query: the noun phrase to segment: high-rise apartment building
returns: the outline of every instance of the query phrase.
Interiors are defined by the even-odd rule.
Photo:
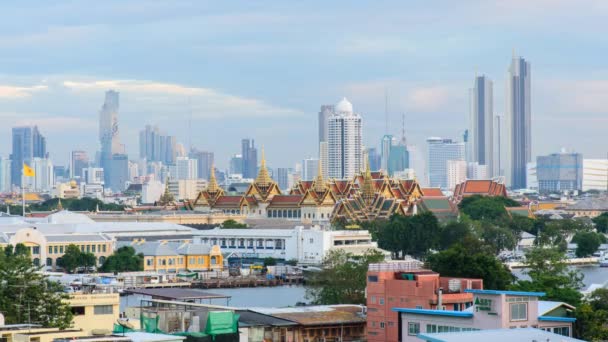
[[[229,164],[229,174],[235,175],[238,174],[243,175],[243,160],[242,155],[238,154],[234,154],[230,159]]]
[[[583,159],[583,191],[595,190],[604,191],[608,191],[608,159]]]
[[[439,187],[443,189],[448,189],[447,178],[447,162],[450,160],[465,160],[465,148],[464,143],[461,143],[445,138],[432,137],[427,139],[428,147],[428,159],[427,163],[428,167],[429,183],[429,187]]]
[[[315,179],[316,178],[318,174],[319,164],[319,159],[309,158],[308,159],[304,159],[302,162],[302,180],[307,181],[311,181]]]
[[[456,186],[457,185],[463,182],[467,179],[467,162],[464,160],[447,160],[447,190],[453,191]]]
[[[285,190],[289,189],[289,177],[290,169],[288,168],[277,168],[277,181],[278,185],[281,190]]]
[[[467,165],[467,177],[468,179],[479,180],[488,179],[492,178],[488,170],[488,166],[486,165],[481,165],[477,162],[469,162]]]
[[[198,164],[196,159],[191,159],[187,157],[177,157],[175,165],[171,165],[170,168],[171,179],[176,180],[198,179]]]
[[[370,168],[373,171],[377,171],[381,169],[381,156],[376,148],[368,148],[367,152]]]
[[[322,105],[318,114],[319,134],[319,142],[328,142],[328,121],[329,117],[333,114],[334,110],[334,105]]]
[[[486,165],[489,171],[490,175],[493,175],[494,162],[494,131],[493,96],[492,81],[484,75],[476,76],[474,86],[471,90],[470,107],[470,126],[467,137],[468,141],[467,149],[470,149],[470,162],[476,162],[482,165]]]
[[[69,175],[70,179],[79,179],[82,175],[82,170],[89,166],[89,159],[88,155],[86,151],[75,150],[71,152],[70,166]]]
[[[538,156],[536,160],[536,170],[538,185],[540,193],[557,192],[569,190],[583,190],[583,156],[579,153],[569,153],[562,151],[561,153],[557,153],[544,156]]]
[[[506,113],[505,123],[506,133],[505,139],[506,143],[506,166],[505,168],[507,185],[514,189],[526,188],[526,164],[531,161],[531,74],[530,63],[523,58],[514,56],[511,63],[508,74],[507,88]]]
[[[106,187],[110,189],[115,192],[120,192],[124,190],[127,182],[129,179],[129,162],[127,154],[113,154],[109,164],[109,168],[104,168],[104,174]]]
[[[328,143],[327,141],[323,141],[319,143],[319,161],[321,164],[321,169],[322,175],[324,179],[328,179],[328,170],[329,160],[328,162],[329,156]]]
[[[385,135],[384,135],[381,141],[381,169],[385,171],[386,172],[388,172],[388,168],[391,148],[395,143],[396,145],[396,139],[392,136],[394,135],[387,134]]]
[[[11,165],[11,179],[12,183],[18,186],[21,186],[23,164],[25,163],[31,166],[33,158],[47,158],[46,143],[46,139],[38,130],[38,126],[24,126],[22,127],[14,127],[12,130],[12,153],[10,158],[12,162]]]
[[[213,167],[214,163],[214,152],[201,151],[197,150],[192,150],[189,154],[189,158],[196,160],[197,164],[197,178],[202,179],[209,180],[211,168]]]
[[[103,168],[89,166],[89,167],[83,169],[82,172],[82,182],[86,184],[97,185],[104,185],[104,172]]]
[[[0,157],[0,193],[10,192],[12,190],[11,173],[11,160],[7,158]]]
[[[330,178],[341,179],[349,179],[359,172],[363,170],[362,131],[362,120],[359,114],[354,113],[352,104],[344,97],[335,107],[335,111],[328,119],[328,173]]]
[[[242,149],[242,170],[243,178],[256,178],[257,174],[257,149],[255,148],[254,139],[242,139],[241,145]]]
[[[35,177],[26,177],[26,184],[28,184],[28,188],[33,191],[40,192],[47,192],[51,191],[54,185],[54,172],[53,165],[50,159],[44,158],[34,157],[31,162],[30,166],[35,172]]]

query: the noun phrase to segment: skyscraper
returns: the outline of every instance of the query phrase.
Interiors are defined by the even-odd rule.
[[[435,137],[427,138],[428,148],[428,164],[429,186],[434,187],[439,187],[447,190],[448,186],[447,162],[450,160],[465,160],[465,152],[464,143],[459,143],[449,139]],[[465,176],[466,174],[466,163],[465,165]]]
[[[257,174],[257,149],[255,148],[254,139],[242,139],[242,168],[243,178],[256,178]]]
[[[376,148],[368,148],[367,154],[369,159],[370,169],[373,171],[377,171],[381,169],[381,156]]]
[[[512,189],[520,189],[526,187],[526,166],[531,160],[531,74],[530,63],[521,57],[514,56],[511,63],[508,74],[507,91],[507,101],[506,116],[505,120],[507,157],[505,170],[507,183]]]
[[[70,169],[70,176],[69,174],[70,179],[80,179],[82,176],[82,170],[89,166],[89,159],[88,155],[86,151],[81,151],[77,150],[71,152]]]
[[[474,86],[471,90],[470,109],[470,127],[468,137],[468,144],[467,148],[470,149],[470,162],[477,162],[481,165],[486,165],[490,175],[493,176],[494,160],[494,138],[493,129],[494,131],[493,96],[492,81],[488,79],[484,74],[475,78]]]
[[[289,168],[277,168],[277,181],[278,185],[281,190],[285,190],[289,189],[289,172],[290,172]]]
[[[328,118],[328,172],[330,178],[343,179],[349,179],[362,170],[363,163],[362,162],[362,119],[358,114],[354,113],[352,104],[344,97],[335,107],[335,112]]]
[[[238,154],[234,154],[230,159],[229,164],[229,174],[233,175],[236,174],[243,174],[243,160],[242,155]]]
[[[583,190],[583,155],[579,153],[569,153],[564,150],[560,153],[556,153],[545,156],[537,156],[536,161],[536,170],[539,192],[543,193],[554,192],[559,192],[567,190]]]
[[[31,162],[31,166],[35,173],[35,177],[27,177],[26,182],[29,182],[29,189],[40,192],[46,192],[50,191],[53,187],[54,183],[54,172],[53,165],[50,159],[44,158],[34,157]]]
[[[175,162],[176,152],[176,140],[174,136],[169,136],[161,133],[157,126],[146,125],[144,129],[140,131],[139,141],[140,153],[140,158],[144,158],[148,161],[159,161],[165,164],[172,164]]]
[[[34,157],[43,158],[47,158],[46,145],[46,139],[39,133],[37,126],[25,126],[21,127],[14,127],[12,130],[12,153],[10,158],[11,160],[11,180],[14,185],[21,186],[22,178],[22,173],[23,163],[26,163],[31,166],[32,160]]]
[[[302,176],[302,180],[306,181],[310,181],[314,180],[317,176],[318,174],[319,164],[319,159],[309,158],[308,159],[304,159],[302,162],[302,172],[303,170]]]
[[[329,117],[333,114],[334,110],[334,105],[322,105],[318,114],[319,134],[319,142],[328,142],[328,121]]]
[[[191,159],[187,157],[177,157],[175,165],[171,165],[170,168],[171,180],[180,180],[197,179],[198,175],[197,164],[198,161],[195,159]]]
[[[391,150],[391,146],[395,144],[396,143],[395,139],[393,135],[387,134],[385,135],[384,135],[381,141],[381,169],[385,171],[386,172],[388,172],[390,155]]]
[[[197,167],[198,173],[197,178],[204,179],[208,180],[210,176],[210,171],[213,166],[214,162],[214,153],[206,151],[193,150],[189,153],[189,157],[197,161]]]
[[[321,164],[321,171],[324,179],[328,179],[328,167],[329,163],[328,158],[329,160],[328,142],[327,141],[323,141],[319,143],[319,160]]]
[[[115,164],[120,165],[113,162],[113,154],[124,154],[124,146],[120,144],[118,118],[119,100],[119,93],[113,90],[108,90],[105,94],[105,101],[99,113],[99,136],[101,148],[100,157],[100,165],[104,168],[105,184],[117,184],[109,179],[115,175],[110,168]],[[125,168],[128,178],[128,165]],[[116,173],[121,174],[122,170]]]
[[[109,164],[107,168],[104,168],[104,176],[106,183],[105,183],[107,187],[111,189],[115,192],[120,192],[125,189],[126,183],[129,179],[129,165],[128,156],[125,154],[113,154]],[[109,180],[109,183],[106,181]],[[110,174],[108,177],[108,173]]]

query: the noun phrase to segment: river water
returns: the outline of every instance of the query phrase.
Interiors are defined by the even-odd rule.
[[[210,303],[218,305],[226,305],[236,307],[279,307],[294,306],[299,302],[307,302],[305,295],[305,287],[300,285],[298,286],[290,285],[292,286],[267,287],[245,288],[236,288],[201,290],[199,291],[231,296],[230,300],[222,299],[214,299]],[[576,266],[584,275],[583,282],[586,288],[592,284],[602,284],[608,280],[608,268],[601,268],[598,266]],[[121,311],[130,306],[138,306],[141,299],[147,298],[139,295],[130,295],[121,297]],[[518,277],[526,279],[526,276],[521,269],[517,269],[512,272]]]

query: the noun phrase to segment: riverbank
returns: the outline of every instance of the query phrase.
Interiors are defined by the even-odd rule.
[[[599,265],[599,258],[597,257],[589,257],[587,258],[575,258],[564,260],[567,264],[576,266],[583,265]],[[524,268],[526,267],[525,263],[521,262],[507,262],[505,263],[511,270],[520,268]]]

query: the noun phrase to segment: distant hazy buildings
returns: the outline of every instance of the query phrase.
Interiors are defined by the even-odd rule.
[[[0,192],[9,192],[12,190],[11,173],[11,160],[7,158],[0,157]]]
[[[104,174],[106,187],[110,189],[115,192],[120,192],[124,190],[127,182],[129,179],[129,162],[127,154],[113,154],[108,167],[104,167]]]
[[[308,181],[312,181],[313,180],[317,177],[318,173],[319,164],[319,160],[314,158],[307,158],[302,161],[302,180]]]
[[[196,159],[191,159],[187,157],[177,157],[176,163],[169,166],[170,174],[170,179],[177,180],[198,179],[198,164]]]
[[[88,167],[83,169],[82,172],[82,182],[86,184],[104,185],[104,169],[99,167],[92,167]]]
[[[242,172],[243,178],[255,178],[257,175],[257,150],[253,139],[242,139],[241,145],[242,149],[241,153],[242,159]]]
[[[25,179],[28,189],[32,191],[41,192],[50,192],[53,187],[54,183],[54,172],[53,165],[50,159],[44,158],[34,157],[30,164],[35,173],[34,177],[26,177]]]
[[[23,164],[25,163],[31,166],[33,158],[47,158],[46,143],[46,139],[39,131],[37,126],[24,126],[22,127],[16,127],[12,128],[12,153],[10,157],[11,161],[11,179],[12,183],[18,186],[21,186]]]
[[[396,144],[396,141],[393,135],[387,134],[385,135],[384,135],[381,141],[381,169],[385,171],[386,172],[388,172],[388,168],[391,148],[392,145]]]
[[[536,169],[538,184],[538,190],[542,193],[567,191],[572,190],[583,190],[583,156],[579,153],[568,153],[564,152],[552,154],[545,156],[538,156],[536,162]]]
[[[486,165],[481,165],[477,162],[470,162],[468,163],[467,164],[467,178],[470,179],[480,179],[480,180],[492,178],[490,175],[489,171],[489,167]]]
[[[370,166],[370,170],[377,171],[381,169],[381,156],[376,148],[368,148],[367,153]]]
[[[70,166],[70,171],[69,169],[70,174],[69,179],[80,179],[82,175],[82,170],[89,166],[89,158],[87,152],[79,150],[71,151]]]
[[[471,162],[476,162],[480,165],[486,165],[490,176],[494,176],[494,133],[493,95],[492,82],[484,75],[475,77],[474,87],[471,89],[470,110],[470,125],[468,137],[468,147],[470,150]]]
[[[283,190],[289,189],[289,177],[290,169],[288,168],[277,168],[277,182],[280,189]]]
[[[189,153],[189,157],[194,160],[196,160],[197,166],[197,170],[198,174],[196,178],[208,180],[210,175],[210,171],[214,164],[214,152],[194,150]]]
[[[434,187],[439,187],[446,190],[448,187],[447,167],[450,160],[465,160],[465,150],[464,143],[457,142],[450,139],[435,137],[427,138],[428,148],[428,164],[429,186]]]
[[[608,159],[583,159],[583,181],[582,190],[587,191],[591,190],[608,191]]]
[[[328,173],[330,178],[341,179],[352,178],[356,173],[361,171],[363,165],[362,160],[363,156],[362,145],[362,121],[360,116],[353,112],[353,105],[345,98],[335,106],[335,110],[328,119]]]
[[[241,154],[236,154],[231,157],[231,158],[229,162],[229,174],[234,175],[238,174],[242,175],[243,173],[243,159]]]
[[[144,129],[140,131],[139,142],[140,158],[145,159],[148,161],[159,161],[166,165],[173,164],[177,155],[176,146],[176,137],[167,135],[161,133],[157,126],[146,125]]]
[[[514,56],[511,63],[508,74],[507,89],[507,103],[505,123],[506,133],[505,141],[507,141],[506,172],[507,185],[514,189],[526,188],[526,164],[531,161],[531,74],[530,63],[523,58]]]
[[[120,143],[118,119],[119,101],[119,93],[110,89],[105,95],[105,100],[99,115],[99,136],[101,148],[99,157],[100,165],[104,170],[105,183],[107,187],[115,191],[122,191],[128,178],[128,158],[125,152],[124,146]]]

